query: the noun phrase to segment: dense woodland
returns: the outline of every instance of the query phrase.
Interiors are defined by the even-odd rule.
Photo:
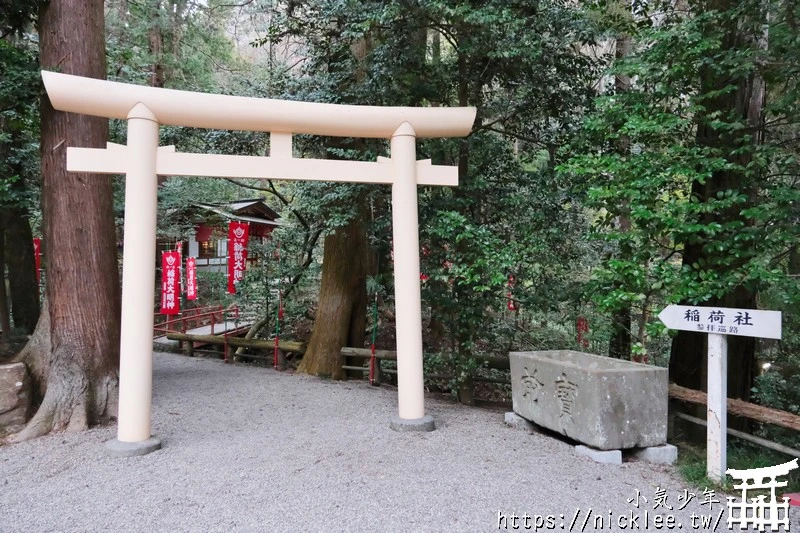
[[[3,334],[34,334],[21,355],[36,378],[41,407],[21,438],[104,420],[113,394],[119,325],[117,242],[122,242],[124,179],[64,172],[65,146],[103,146],[106,140],[125,143],[126,124],[55,112],[42,94],[39,68],[158,87],[259,97],[349,104],[477,107],[477,119],[467,139],[420,140],[418,158],[459,167],[458,188],[419,188],[426,367],[455,376],[446,386],[453,390],[481,371],[484,358],[513,350],[576,349],[669,367],[671,381],[695,389],[704,388],[705,334],[667,332],[656,315],[672,302],[783,311],[783,341],[729,337],[729,395],[800,414],[800,241],[798,237],[800,161],[800,4],[790,0],[565,1],[561,0],[403,1],[316,0],[312,1],[68,0],[43,3],[3,0],[0,4],[0,253],[8,285],[0,284],[0,317]],[[285,307],[282,333],[310,343],[300,371],[341,378],[340,346],[367,346],[377,322],[379,348],[394,350],[390,188],[384,186],[173,177],[160,184],[159,236],[182,240],[192,223],[174,215],[192,203],[264,196],[284,223],[258,252],[264,261],[248,272],[236,297],[223,296],[224,278],[200,278],[201,297],[237,303],[259,321],[261,337],[274,335],[278,292]],[[256,155],[268,154],[268,134],[161,127],[161,145],[174,144],[179,151]],[[389,153],[385,141],[296,136],[295,156],[371,160]],[[46,286],[41,316],[30,242],[37,235],[45,242]],[[796,447],[800,437],[752,428]]]

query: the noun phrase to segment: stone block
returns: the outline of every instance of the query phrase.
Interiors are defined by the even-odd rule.
[[[621,450],[599,450],[578,444],[575,448],[577,454],[588,457],[596,462],[605,464],[622,465],[622,454]]]
[[[513,411],[538,425],[560,433],[576,441],[600,450],[617,450],[658,446],[666,444],[668,415],[668,386],[667,369],[653,366],[573,351],[542,351],[538,352],[510,352]]]
[[[119,458],[139,456],[148,454],[162,448],[162,441],[156,437],[151,436],[151,438],[137,442],[124,442],[114,439],[106,442],[105,447],[106,451],[110,456]]]
[[[399,432],[414,432],[418,431],[425,432],[435,431],[435,422],[431,415],[424,415],[423,417],[415,419],[403,419],[398,416],[393,417],[390,421],[390,428]]]
[[[505,412],[505,423],[510,426],[517,429],[530,430],[536,430],[536,426],[529,421],[513,412]]]
[[[22,428],[27,421],[31,405],[31,383],[25,365],[21,363],[0,365],[0,430],[7,432],[13,432]]]
[[[673,464],[677,461],[678,455],[678,448],[670,444],[666,444],[661,446],[648,447],[634,450],[632,453],[632,457],[646,462],[658,464]]]

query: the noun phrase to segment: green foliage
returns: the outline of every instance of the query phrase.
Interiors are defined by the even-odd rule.
[[[797,140],[796,135],[798,82],[797,37],[787,37],[784,27],[792,14],[776,3],[766,7],[775,15],[768,20],[760,2],[739,2],[724,11],[697,8],[690,17],[667,6],[652,6],[653,12],[661,8],[660,24],[651,25],[649,15],[626,29],[634,33],[636,45],[629,56],[615,62],[609,74],[637,80],[628,90],[601,95],[584,122],[577,154],[559,168],[575,181],[575,192],[595,215],[590,236],[603,244],[604,258],[587,288],[599,308],[609,312],[629,305],[649,319],[666,304],[681,301],[700,303],[726,296],[742,285],[760,293],[776,286],[796,295],[796,278],[787,277],[785,257],[798,240]],[[746,113],[732,104],[734,95],[743,84],[753,84],[758,76],[775,89],[767,93],[762,130],[754,132]],[[699,247],[701,260],[682,266],[680,259],[689,247]],[[712,194],[703,197],[696,192],[712,180],[719,184]],[[768,43],[758,44],[767,26]],[[729,39],[734,32],[741,41],[733,45]],[[650,323],[651,333],[658,334],[661,328]],[[722,86],[708,81],[726,79]]]
[[[40,0],[3,0],[0,4],[0,40],[4,40],[9,36],[18,36],[24,34],[33,24],[38,14],[39,8],[43,2]]]
[[[32,214],[37,211],[38,195],[39,155],[39,118],[38,99],[41,88],[35,44],[25,38],[0,39],[0,156],[0,206],[22,206]]]
[[[654,317],[665,304],[680,301],[703,302],[743,286],[761,293],[760,306],[784,310],[784,341],[759,344],[759,357],[774,367],[759,378],[754,393],[761,403],[798,412],[800,303],[798,243],[798,136],[800,89],[800,7],[786,1],[694,2],[680,12],[669,2],[462,1],[422,0],[416,2],[328,0],[234,6],[221,1],[111,1],[106,3],[108,76],[114,80],[228,94],[354,104],[425,106],[475,106],[479,114],[468,139],[418,141],[418,158],[460,167],[458,188],[419,188],[424,317],[442,328],[439,336],[431,335],[432,369],[454,375],[453,390],[480,368],[482,358],[516,349],[577,348],[574,325],[577,314],[590,320],[589,351],[602,353],[611,333],[608,316],[615,311],[631,307],[636,318],[634,351],[664,365],[670,339]],[[192,231],[191,205],[262,195],[280,212],[282,225],[260,254],[267,262],[246,274],[239,296],[225,296],[223,275],[201,274],[199,282],[214,287],[212,298],[262,314],[282,291],[295,284],[286,306],[287,323],[301,322],[315,301],[321,238],[357,217],[367,223],[378,266],[367,287],[391,307],[391,196],[389,187],[325,183],[238,181],[173,177],[159,191],[159,234],[175,239]],[[0,39],[0,151],[0,204],[35,203],[38,171],[38,97],[40,93],[35,36],[27,35],[36,5],[21,11],[0,10],[0,21],[14,39]],[[160,143],[188,152],[267,155],[268,134],[162,127]],[[389,153],[385,140],[333,139],[297,135],[295,156],[372,161]],[[768,89],[762,124],[754,128],[736,106],[725,106],[740,87],[762,77]],[[627,35],[633,43],[630,55],[612,62],[603,40]],[[126,123],[111,121],[111,141],[125,143]],[[630,89],[618,92],[607,83],[614,75],[635,80]],[[704,197],[698,189],[722,175],[733,176]],[[690,247],[702,249],[701,260],[683,266],[681,259]],[[122,217],[122,180],[117,180],[117,208]],[[281,267],[272,258],[276,243],[281,245]]]
[[[419,158],[431,157],[436,164],[462,164],[459,188],[451,190],[429,189],[420,190],[420,218],[423,273],[429,277],[423,284],[423,300],[432,308],[432,319],[444,324],[446,337],[441,358],[462,382],[478,365],[482,355],[501,353],[519,341],[518,329],[524,322],[507,310],[509,274],[516,278],[513,299],[524,309],[559,310],[574,299],[583,274],[574,273],[586,252],[579,237],[586,215],[570,198],[552,171],[559,145],[568,137],[591,93],[593,63],[575,49],[592,37],[593,26],[571,6],[555,1],[540,3],[487,1],[483,3],[427,1],[410,4],[399,2],[339,2],[320,0],[275,9],[270,32],[255,44],[263,46],[298,37],[304,57],[299,76],[286,85],[291,97],[315,101],[385,105],[475,105],[479,115],[469,140],[434,140],[418,143]],[[391,220],[388,189],[373,187],[366,189],[339,185],[299,184],[290,186],[297,209],[330,228],[344,224],[351,217],[370,212],[371,232],[382,268],[389,264]],[[386,153],[386,143],[304,139],[296,147],[302,153],[371,160]],[[391,286],[382,269],[372,282],[373,293]]]
[[[706,454],[704,449],[697,449],[687,444],[679,445],[678,468],[685,480],[692,486],[709,490],[735,492],[731,478],[727,478],[724,484],[720,485],[707,477]],[[732,438],[728,443],[727,463],[729,468],[738,469],[745,469],[769,467],[787,462],[791,458],[784,454],[763,448],[747,442]],[[800,474],[795,470],[787,476],[788,485],[783,491],[787,493],[800,491]],[[762,493],[769,497],[769,492],[754,491],[754,498]],[[722,499],[720,494],[717,494],[717,499]]]
[[[163,81],[167,87],[204,91],[224,91],[224,81],[229,75],[245,69],[245,64],[234,55],[232,44],[226,32],[231,13],[229,9],[219,6],[220,2],[208,2],[203,6],[183,0],[146,0],[142,2],[131,2],[116,0],[106,3],[107,48],[109,79],[150,85],[155,65],[163,69]]]

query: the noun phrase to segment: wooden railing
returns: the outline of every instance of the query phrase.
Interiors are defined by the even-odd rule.
[[[239,319],[239,309],[237,305],[226,309],[218,305],[212,306],[188,309],[177,315],[164,315],[156,314],[154,322],[154,337],[164,336],[171,332],[177,332],[184,333],[194,328],[211,325],[211,329],[210,334],[214,335],[214,330],[216,325],[225,323],[232,320],[235,321]]]
[[[242,358],[272,360],[275,367],[280,370],[284,369],[286,362],[286,353],[304,354],[306,349],[305,343],[292,341],[282,341],[240,338],[238,335],[245,333],[245,328],[230,332],[226,332],[221,335],[202,335],[171,332],[166,335],[168,339],[183,342],[187,355],[194,356],[195,344],[209,344],[223,346],[223,359],[227,362],[231,362],[229,347],[241,347],[267,351],[274,350],[273,355],[247,354],[236,354],[234,359]]]

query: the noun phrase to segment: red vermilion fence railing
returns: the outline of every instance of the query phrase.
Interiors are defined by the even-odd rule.
[[[231,320],[235,321],[239,319],[239,310],[238,306],[227,308],[217,305],[184,310],[178,315],[165,320],[158,321],[166,316],[156,313],[154,320],[154,337],[164,336],[169,332],[178,332],[185,333],[189,330],[200,327],[210,325],[210,334],[213,335],[215,326],[219,325]]]

